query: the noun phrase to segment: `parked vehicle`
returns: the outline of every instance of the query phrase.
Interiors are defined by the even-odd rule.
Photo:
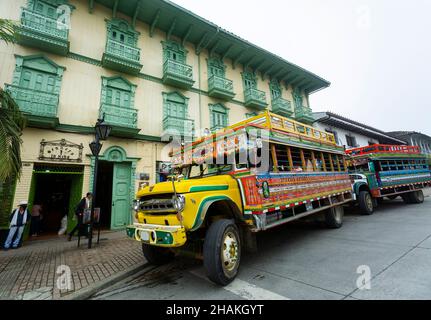
[[[345,151],[350,157],[348,164],[355,200],[359,206],[363,214],[368,215],[372,214],[379,201],[380,202],[386,197],[393,200],[400,195],[406,204],[417,203],[421,203],[425,200],[422,189],[431,185],[431,172],[425,155],[421,154],[420,148],[416,146],[410,146],[388,145],[375,144],[375,145],[352,149]]]
[[[242,250],[256,250],[255,233],[315,214],[321,214],[329,228],[338,228],[342,226],[344,213],[343,205],[352,200],[351,186],[346,166],[344,150],[336,145],[333,135],[270,112],[266,112],[203,138],[174,152],[172,164],[177,173],[171,181],[145,187],[137,192],[135,223],[127,228],[128,236],[142,243],[143,253],[149,262],[159,264],[169,261],[177,250],[185,249],[192,250],[202,258],[209,278],[222,286],[229,283],[237,276]],[[220,164],[219,159],[231,159]],[[268,160],[265,168],[265,154]]]

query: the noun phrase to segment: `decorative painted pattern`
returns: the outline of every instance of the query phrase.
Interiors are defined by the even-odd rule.
[[[243,177],[239,179],[243,193],[244,202],[247,210],[256,211],[260,211],[270,207],[282,205],[287,206],[293,206],[301,204],[305,202],[319,199],[333,194],[350,192],[351,188],[351,183],[348,174],[344,173],[287,173],[279,174],[276,173],[254,176]],[[266,184],[270,190],[264,191]]]

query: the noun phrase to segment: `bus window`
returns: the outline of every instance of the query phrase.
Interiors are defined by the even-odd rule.
[[[330,154],[329,154],[325,152],[323,152],[323,156],[324,158],[325,164],[327,171],[334,171],[334,169],[332,161],[331,162]]]
[[[292,158],[292,162],[293,166],[292,171],[300,172],[303,171],[303,167],[301,155],[301,150],[298,148],[294,147],[290,147]]]
[[[305,164],[305,169],[307,172],[311,172],[314,171],[314,166],[313,161],[312,152],[309,150],[304,149],[303,151]]]
[[[346,171],[345,164],[343,156],[338,156],[338,160],[341,171]]]
[[[338,160],[338,156],[334,154],[330,155],[332,156],[332,160],[334,168],[334,171],[341,171],[341,168]]]
[[[277,162],[277,165],[278,171],[283,172],[289,171],[291,170],[288,157],[288,151],[286,146],[282,145],[277,145],[276,143],[275,148],[275,150]]]

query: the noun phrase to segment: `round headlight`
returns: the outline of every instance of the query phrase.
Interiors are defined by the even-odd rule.
[[[174,196],[172,200],[173,200],[173,205],[176,211],[177,210],[179,212],[183,211],[185,206],[185,197],[182,195],[177,195],[179,196]]]
[[[134,200],[133,203],[133,210],[137,212],[139,210],[140,202],[139,200]]]

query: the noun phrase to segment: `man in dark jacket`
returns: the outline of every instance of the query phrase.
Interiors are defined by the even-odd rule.
[[[4,245],[4,250],[8,250],[12,244],[13,249],[18,248],[22,235],[25,226],[29,221],[30,217],[27,210],[27,201],[21,201],[18,208],[11,213],[10,218],[10,228],[8,236]],[[14,238],[15,236],[15,240],[13,240]]]
[[[75,213],[78,222],[74,229],[69,233],[68,241],[71,241],[73,236],[77,230],[78,231],[80,235],[82,231],[84,212],[90,209],[91,207],[92,193],[87,193],[86,197],[85,197],[81,200],[76,208]]]

